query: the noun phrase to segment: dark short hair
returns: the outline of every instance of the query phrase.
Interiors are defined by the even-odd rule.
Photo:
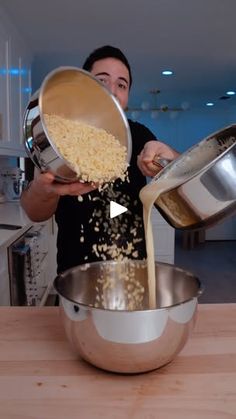
[[[129,73],[130,81],[130,88],[132,83],[132,78],[131,69],[128,61],[126,57],[121,50],[117,48],[112,46],[107,45],[96,49],[88,56],[83,65],[83,69],[89,71],[91,71],[94,63],[99,60],[107,58],[114,58],[120,60],[127,68]]]

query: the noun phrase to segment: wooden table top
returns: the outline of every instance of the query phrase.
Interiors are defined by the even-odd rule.
[[[58,307],[0,307],[0,419],[16,418],[20,419],[37,418],[41,419],[54,418],[72,419],[76,418],[87,419],[105,418],[110,419],[219,419],[236,419],[236,304],[199,305],[198,317],[194,332],[184,348],[174,361],[161,369],[138,375],[119,375],[102,371],[77,358],[69,346],[60,320]]]

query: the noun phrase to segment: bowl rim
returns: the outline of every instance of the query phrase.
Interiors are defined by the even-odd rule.
[[[155,261],[155,265],[166,266],[171,267],[192,277],[196,281],[198,288],[196,295],[177,303],[170,305],[159,307],[152,309],[149,308],[141,310],[142,309],[133,310],[121,309],[121,310],[98,307],[79,302],[71,298],[64,296],[58,289],[58,283],[62,277],[63,277],[74,270],[82,269],[87,266],[94,265],[92,266],[104,264],[104,261],[97,261],[93,262],[89,262],[82,264],[76,266],[68,269],[57,275],[53,282],[54,288],[59,296],[64,299],[71,302],[76,306],[94,310],[111,312],[116,313],[120,312],[121,313],[154,312],[159,311],[159,312],[167,309],[171,309],[185,304],[193,300],[198,299],[202,295],[204,291],[204,287],[202,283],[197,276],[190,271],[182,268],[176,265],[163,262],[159,262]],[[129,260],[118,261],[110,260],[105,262],[105,264],[113,265],[129,263],[140,263],[146,266],[146,260],[139,260],[127,259]]]

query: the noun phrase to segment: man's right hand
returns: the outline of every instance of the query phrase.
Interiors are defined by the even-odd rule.
[[[55,177],[52,173],[46,172],[48,173],[42,173],[37,176],[34,180],[34,186],[40,194],[45,194],[45,199],[47,194],[49,196],[55,195],[60,196],[69,195],[76,196],[84,194],[93,191],[97,187],[90,183],[84,183],[77,181],[72,183],[66,184],[55,182]]]
[[[35,222],[47,220],[55,213],[60,196],[68,195],[77,196],[93,191],[96,187],[90,183],[75,182],[68,184],[62,184],[55,181],[55,176],[49,172],[47,173],[39,173],[30,184],[26,190],[24,190],[21,196],[21,205],[30,219]]]
[[[152,140],[145,144],[143,149],[139,155],[137,159],[137,164],[140,170],[144,176],[153,177],[163,168],[160,166],[158,167],[153,161],[155,157],[159,157],[163,159],[172,160],[176,159],[180,154],[175,150],[166,144],[158,140]]]

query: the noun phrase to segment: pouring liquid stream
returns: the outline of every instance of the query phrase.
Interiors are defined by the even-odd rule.
[[[166,191],[179,184],[180,179],[158,179],[158,181],[155,180],[147,185],[141,189],[139,197],[143,205],[143,217],[145,233],[146,244],[147,262],[148,284],[149,300],[149,309],[156,309],[156,285],[155,264],[154,243],[152,227],[151,218],[151,212],[154,202],[156,201],[163,191]]]

